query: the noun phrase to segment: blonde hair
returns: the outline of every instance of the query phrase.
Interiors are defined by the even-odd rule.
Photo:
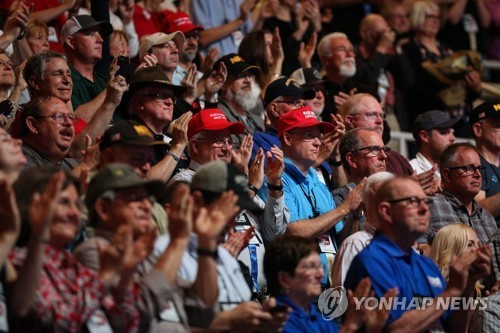
[[[416,31],[421,31],[427,14],[432,14],[430,13],[436,12],[440,13],[440,8],[435,2],[431,1],[415,1],[413,5],[411,12],[410,20],[412,28]]]
[[[445,279],[448,280],[449,270],[449,266],[454,256],[458,256],[467,249],[469,238],[469,232],[474,230],[468,225],[460,223],[456,223],[454,224],[446,225],[437,232],[432,243],[431,253],[431,257],[437,265]]]
[[[27,39],[37,34],[38,33],[44,32],[48,37],[48,26],[44,23],[37,20],[29,20],[27,25],[25,29],[26,37]]]

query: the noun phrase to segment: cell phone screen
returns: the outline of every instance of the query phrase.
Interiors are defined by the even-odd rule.
[[[128,57],[123,56],[119,56],[117,62],[118,66],[120,67],[116,75],[120,75],[122,76],[128,81],[130,74],[130,62]]]

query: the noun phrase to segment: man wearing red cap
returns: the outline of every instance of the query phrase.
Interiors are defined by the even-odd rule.
[[[231,135],[244,133],[244,125],[238,122],[229,122],[220,109],[205,109],[193,116],[188,125],[188,148],[191,161],[188,169],[182,170],[171,179],[169,186],[177,182],[183,182],[190,183],[195,174],[204,165],[212,161],[221,160],[228,164],[232,161],[234,155],[238,154],[233,149]],[[249,240],[249,246],[244,248],[237,258],[249,267],[253,283],[253,291],[257,292],[266,284],[263,272],[264,245],[263,240],[269,241],[277,235],[283,233],[286,227],[285,201],[281,189],[277,190],[269,188],[269,198],[265,205],[263,213],[254,213],[244,210],[235,218],[236,230],[243,231],[253,226],[255,235]],[[268,154],[268,166],[266,173],[268,183],[280,187],[283,168],[283,157],[281,152],[276,146]],[[259,198],[253,199],[262,209],[263,204]],[[248,150],[252,145],[252,141],[248,140]],[[249,191],[252,196],[258,191],[256,187],[253,193]],[[252,257],[257,260],[252,261]],[[259,186],[261,184],[253,184]]]
[[[178,11],[180,12],[173,13],[167,16],[165,20],[165,32],[170,34],[180,30],[185,36],[183,50],[179,50],[179,63],[173,75],[172,83],[180,85],[190,66],[192,65],[198,54],[199,38],[200,38],[199,34],[203,29],[202,27],[193,24],[188,14]],[[198,79],[201,79],[202,73],[198,71]]]
[[[333,260],[336,253],[336,247],[333,236],[342,230],[343,226],[341,219],[350,212],[356,209],[361,201],[361,191],[362,187],[358,185],[355,189],[351,191],[342,204],[336,208],[333,198],[326,185],[320,182],[316,173],[312,167],[318,158],[322,135],[335,130],[334,124],[323,122],[319,122],[311,108],[307,106],[287,112],[278,121],[278,134],[285,157],[285,170],[282,176],[283,188],[286,205],[290,214],[290,223],[287,229],[287,233],[304,237],[316,239],[322,252],[320,256],[324,265],[328,268]],[[321,283],[326,285],[328,273]],[[268,184],[268,188],[275,189],[277,188]]]

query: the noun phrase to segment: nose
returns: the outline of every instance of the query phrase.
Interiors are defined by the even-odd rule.
[[[145,162],[147,163],[142,164],[140,168],[141,174],[146,175],[147,175],[151,168],[151,163],[149,162]]]
[[[453,134],[451,134],[450,137],[450,143],[454,143],[456,139],[455,135]]]
[[[383,150],[381,150],[379,156],[379,160],[386,160],[388,156],[387,157],[387,153]]]

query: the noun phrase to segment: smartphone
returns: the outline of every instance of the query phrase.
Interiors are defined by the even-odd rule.
[[[117,64],[120,67],[116,75],[120,75],[122,76],[128,81],[130,74],[130,61],[128,57],[124,56],[118,56]]]
[[[277,305],[269,310],[270,313],[272,314],[279,313],[283,313],[288,311],[288,307],[285,305]]]

